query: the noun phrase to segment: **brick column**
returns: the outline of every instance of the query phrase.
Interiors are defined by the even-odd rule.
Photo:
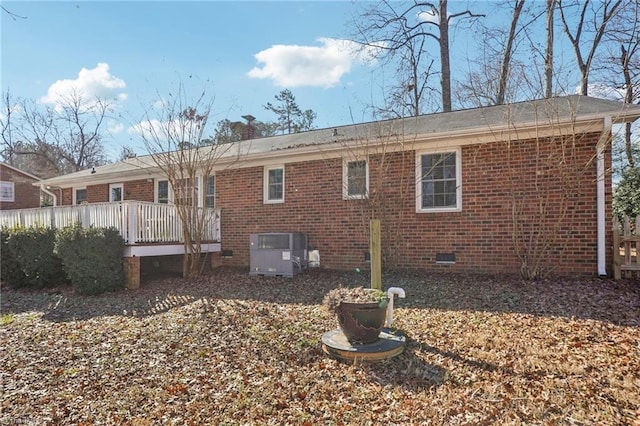
[[[140,257],[124,257],[124,266],[126,282],[126,287],[129,289],[140,289]]]

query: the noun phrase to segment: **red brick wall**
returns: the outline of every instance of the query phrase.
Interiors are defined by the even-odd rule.
[[[378,167],[374,157],[370,162],[370,191],[378,207],[375,216],[381,219],[386,263],[391,266],[443,270],[496,273],[520,273],[520,262],[514,252],[512,211],[514,195],[521,211],[519,223],[526,229],[536,222],[558,235],[552,243],[545,265],[560,275],[597,273],[596,184],[595,145],[600,134],[592,134],[567,143],[567,149],[563,150],[565,159],[575,158],[580,167],[569,169],[558,165],[562,157],[558,142],[538,144],[533,140],[512,143],[510,151],[504,142],[462,147],[462,212],[415,213],[415,155],[414,151],[387,155],[383,167]],[[222,249],[233,250],[233,258],[224,262],[245,266],[249,265],[249,234],[260,232],[300,231],[309,234],[309,243],[319,250],[322,267],[345,269],[366,266],[363,253],[368,250],[368,223],[371,213],[364,201],[342,199],[342,164],[338,158],[285,165],[285,204],[263,204],[263,167],[224,171],[217,174],[217,206],[222,209]],[[455,265],[435,265],[436,253],[456,253]],[[607,211],[607,247],[610,247],[611,212]],[[611,204],[611,183],[608,179],[606,206]],[[565,177],[558,177],[561,170]]]
[[[129,181],[123,182],[124,200],[132,200],[154,202],[154,180],[148,181],[142,178],[141,180]],[[92,203],[105,202],[109,202],[109,184],[101,184],[99,185],[87,185],[87,202]],[[73,193],[71,188],[65,188],[63,191],[62,201],[58,203],[64,205],[71,205],[73,202]]]
[[[154,182],[151,178],[147,182],[147,179],[124,182],[124,200],[132,200],[150,202],[154,202]]]
[[[101,184],[99,185],[86,185],[87,193],[87,202],[90,203],[109,202],[109,184]]]
[[[0,180],[2,181],[14,183],[14,202],[0,202],[0,210],[35,208],[40,206],[40,189],[31,184],[38,181],[37,180],[10,168],[0,164]]]
[[[57,200],[60,205],[72,205],[73,203],[73,190],[70,188],[65,188],[63,189],[62,190],[62,195],[61,199]],[[60,196],[59,193],[56,195]]]

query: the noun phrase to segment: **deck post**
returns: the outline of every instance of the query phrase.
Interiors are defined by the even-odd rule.
[[[126,286],[127,288],[132,290],[140,288],[140,257],[135,256],[131,257],[127,257],[123,258],[123,264],[125,272]]]

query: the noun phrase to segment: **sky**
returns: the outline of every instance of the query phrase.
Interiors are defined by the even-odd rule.
[[[357,54],[344,43],[353,6],[350,2],[225,2],[211,1],[189,2],[111,2],[15,2],[3,1],[2,5],[20,18],[13,19],[4,12],[1,18],[1,62],[2,92],[9,90],[12,96],[32,99],[44,104],[54,105],[64,93],[78,87],[86,94],[112,99],[118,110],[117,118],[109,120],[105,143],[110,154],[117,153],[121,144],[139,145],[130,129],[148,107],[181,85],[197,94],[205,88],[214,101],[213,122],[226,118],[235,121],[248,113],[263,121],[274,121],[276,117],[262,106],[268,102],[275,102],[274,96],[286,88],[292,91],[299,107],[317,112],[316,126],[320,128],[363,121],[362,110],[372,99],[371,73],[376,68],[362,55]]]
[[[2,5],[18,17],[14,19],[6,13],[1,14],[1,49],[0,64],[2,93],[9,90],[12,96],[34,100],[42,104],[55,106],[61,96],[78,89],[87,97],[98,96],[112,101],[115,109],[106,123],[104,142],[107,154],[114,160],[123,145],[128,145],[140,154],[145,152],[139,137],[133,130],[145,112],[183,84],[186,92],[199,93],[205,88],[214,99],[211,123],[227,118],[238,122],[242,115],[251,114],[261,121],[275,121],[277,117],[262,107],[284,89],[291,90],[301,110],[312,109],[317,115],[314,125],[319,129],[371,120],[366,106],[382,101],[381,85],[385,78],[391,78],[369,54],[356,51],[347,39],[351,37],[353,17],[360,5],[347,1],[278,2],[272,1],[122,1],[85,1],[61,2],[3,1]],[[473,34],[454,34],[456,50],[453,54],[454,60],[465,56],[473,41]],[[450,2],[450,9],[458,2]]]

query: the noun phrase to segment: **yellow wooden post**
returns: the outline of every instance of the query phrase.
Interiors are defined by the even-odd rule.
[[[382,290],[381,269],[381,245],[380,222],[377,218],[370,221],[370,252],[371,274],[371,288]]]

